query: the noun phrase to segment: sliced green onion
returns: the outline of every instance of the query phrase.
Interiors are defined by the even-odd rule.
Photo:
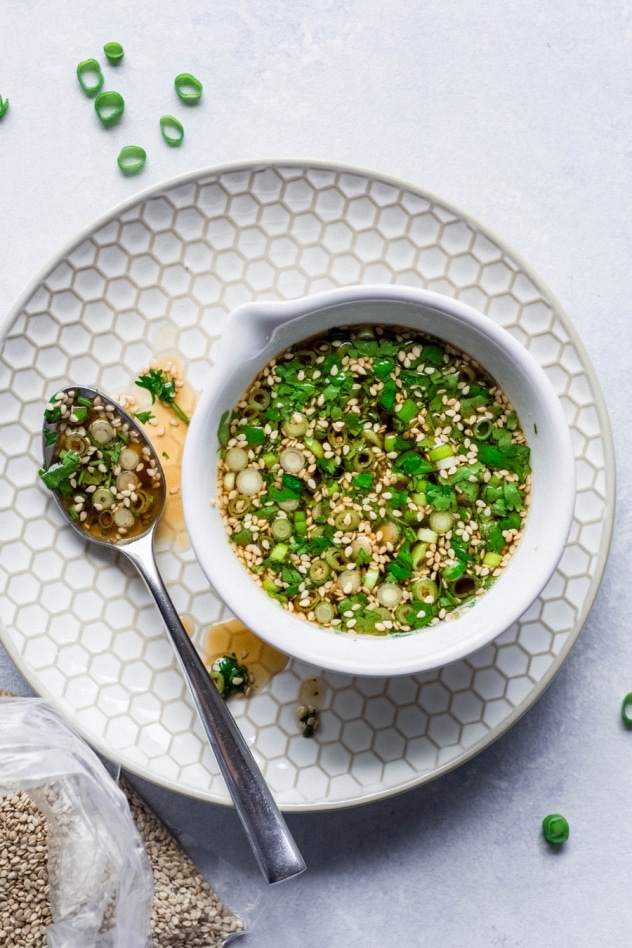
[[[299,594],[294,600],[294,605],[297,611],[304,613],[312,612],[319,601],[319,597],[317,593],[313,591],[299,593]]]
[[[560,845],[568,840],[570,831],[568,822],[565,817],[559,814],[549,814],[544,819],[542,823],[542,829],[544,837],[549,843],[556,845]]]
[[[472,428],[473,433],[476,438],[481,440],[485,440],[489,438],[491,434],[493,426],[491,420],[486,418],[482,418],[475,423]]]
[[[430,528],[436,533],[440,535],[444,535],[448,533],[452,527],[453,523],[453,515],[447,511],[433,511],[430,516],[429,519]]]
[[[347,532],[354,532],[360,524],[361,520],[361,516],[359,512],[352,508],[345,508],[344,510],[340,511],[335,515],[334,520],[336,530]]]
[[[306,433],[308,426],[307,418],[301,412],[294,412],[290,418],[282,422],[282,430],[285,435],[290,438],[300,438]]]
[[[132,499],[131,504],[135,513],[139,514],[143,514],[150,508],[153,503],[153,496],[147,493],[143,490],[137,489],[135,493],[136,500]]]
[[[315,606],[314,611],[315,618],[318,622],[325,623],[330,623],[335,616],[335,610],[333,606],[330,602],[322,600]]]
[[[363,554],[369,558],[372,554],[372,545],[368,537],[362,535],[354,539],[351,545],[352,553],[352,557],[356,559]]]
[[[123,507],[116,510],[113,514],[113,520],[115,525],[120,528],[129,529],[134,523],[134,516],[130,509],[126,507]]]
[[[383,583],[376,589],[376,596],[380,605],[393,610],[401,601],[403,595],[403,591],[397,584],[391,583]]]
[[[305,447],[316,457],[319,458],[324,456],[324,451],[322,446],[320,442],[316,439],[312,437],[306,437],[304,440]]]
[[[91,58],[79,63],[76,70],[78,79],[82,89],[87,96],[92,97],[96,96],[103,86],[104,82],[104,78],[99,63],[95,59]]]
[[[250,498],[241,494],[228,501],[227,509],[229,516],[239,519],[245,515],[251,507],[251,502]]]
[[[114,502],[114,496],[111,490],[107,488],[97,488],[92,495],[92,506],[99,507],[104,510],[110,508]]]
[[[124,145],[120,151],[116,163],[124,174],[129,175],[136,174],[144,168],[147,157],[147,152],[138,145]]]
[[[287,448],[279,455],[279,465],[287,472],[295,475],[299,473],[304,469],[306,462],[304,454],[300,450],[293,448]]]
[[[429,461],[435,462],[440,461],[448,457],[451,457],[453,453],[452,447],[448,444],[443,444],[435,447],[428,452]]]
[[[121,44],[117,42],[108,42],[102,47],[107,58],[110,62],[115,64],[120,62],[124,55],[124,50]]]
[[[141,459],[139,453],[129,446],[128,448],[123,448],[120,453],[119,460],[120,467],[127,471],[134,471],[140,462]]]
[[[176,91],[180,99],[187,104],[192,104],[196,103],[200,100],[203,90],[203,85],[199,80],[189,73],[182,73],[175,77],[174,83]]]
[[[167,144],[173,147],[177,147],[181,145],[184,137],[184,128],[180,121],[172,115],[162,115],[159,121],[162,135]]]
[[[632,691],[624,697],[621,707],[621,718],[626,727],[632,728]]]
[[[123,97],[117,91],[108,91],[98,94],[94,103],[95,110],[100,121],[106,127],[110,127],[117,123],[123,113],[125,105]]]
[[[72,451],[80,455],[84,453],[88,447],[88,443],[84,437],[77,434],[72,433],[66,436],[65,441],[65,446],[67,450]]]
[[[416,418],[418,414],[418,407],[415,401],[411,399],[406,399],[402,404],[396,407],[395,412],[397,418],[405,424],[409,424],[412,420]]]
[[[121,171],[126,175],[133,175],[137,173],[145,166],[147,156],[146,152],[142,147],[134,145],[123,146],[117,158],[117,163]]]
[[[270,405],[271,397],[269,391],[266,389],[261,387],[254,390],[248,397],[248,404],[249,406],[258,410],[265,410]]]
[[[364,588],[370,591],[373,590],[380,577],[379,569],[372,567],[366,570],[363,583]]]
[[[311,562],[308,574],[310,581],[317,586],[320,586],[328,580],[331,574],[331,569],[329,564],[323,559],[316,559]]]
[[[7,111],[9,107],[9,99],[4,99],[0,95],[0,120],[4,116]]]
[[[263,478],[259,470],[255,468],[246,468],[238,473],[236,479],[236,489],[246,496],[253,496],[260,492],[263,487]]]
[[[278,507],[285,512],[292,512],[298,509],[300,505],[300,501],[299,498],[290,498],[278,502]]]
[[[417,532],[417,536],[418,540],[428,544],[432,544],[437,542],[438,536],[437,532],[428,528],[420,528]]]
[[[126,470],[121,472],[116,478],[116,487],[118,491],[130,490],[134,490],[139,486],[139,481],[133,470]]]
[[[271,526],[271,533],[276,540],[284,540],[289,538],[292,534],[292,523],[286,518],[281,518],[274,521]]]
[[[235,446],[228,449],[224,458],[224,462],[229,471],[234,472],[239,472],[248,466],[248,454],[246,450],[240,447]]]
[[[479,585],[478,580],[474,577],[466,575],[462,575],[453,581],[450,585],[450,590],[457,599],[461,600],[469,598],[474,595]]]
[[[399,541],[401,531],[399,527],[396,523],[390,521],[380,525],[376,532],[376,537],[381,544],[386,544],[390,543],[394,545]]]
[[[286,558],[289,551],[289,546],[284,543],[278,543],[273,549],[270,554],[269,559],[273,562],[282,562]]]
[[[424,542],[418,542],[411,548],[411,558],[412,566],[414,570],[418,569],[425,557],[428,547],[428,543]]]
[[[339,573],[337,580],[337,585],[341,593],[346,596],[353,596],[360,592],[362,585],[362,578],[359,570],[349,570],[347,569]]]
[[[439,593],[438,587],[436,582],[429,578],[424,578],[417,580],[412,584],[411,591],[414,598],[422,602],[435,601]]]
[[[324,552],[323,557],[328,565],[337,571],[343,571],[347,565],[347,561],[343,551],[339,548],[333,547]]]
[[[492,568],[498,567],[502,561],[502,555],[499,553],[488,551],[484,556],[482,560],[482,565]]]
[[[90,425],[89,432],[94,442],[98,445],[104,445],[115,439],[115,430],[109,422],[103,419],[98,419]]]

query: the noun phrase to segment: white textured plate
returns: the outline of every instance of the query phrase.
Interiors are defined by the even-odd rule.
[[[481,751],[515,722],[543,691],[563,662],[583,626],[603,574],[611,536],[615,490],[612,438],[602,394],[581,342],[556,300],[527,265],[476,221],[440,199],[407,184],[355,168],[296,162],[261,163],[198,172],[141,195],[90,227],[36,279],[6,319],[0,353],[0,628],[3,644],[34,689],[54,703],[95,747],[133,773],[186,794],[222,804],[230,802],[154,607],[139,577],[115,552],[92,547],[63,525],[53,501],[38,483],[43,403],[61,385],[80,381],[113,393],[128,389],[142,367],[167,346],[178,353],[194,390],[201,387],[227,312],[250,299],[286,299],[349,283],[404,283],[431,289],[466,301],[509,330],[544,367],[562,401],[573,436],[578,470],[578,500],[569,545],[552,581],[528,613],[486,649],[437,672],[399,679],[355,679],[328,673],[321,728],[311,741],[297,734],[296,712],[300,682],[316,670],[291,662],[254,696],[231,706],[282,809],[289,811],[342,807],[386,796],[429,780]],[[190,618],[198,645],[210,623],[225,617],[221,602],[210,592],[191,551],[176,544],[159,552],[158,563],[179,611]]]

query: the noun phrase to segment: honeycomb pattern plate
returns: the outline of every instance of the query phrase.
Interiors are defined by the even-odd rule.
[[[31,285],[5,320],[0,349],[0,621],[3,644],[34,689],[54,703],[96,748],[131,772],[194,797],[228,805],[228,795],[195,713],[155,608],[137,574],[113,551],[96,550],[67,528],[37,477],[43,402],[61,385],[82,381],[112,393],[129,389],[142,366],[166,348],[177,353],[192,389],[200,390],[228,311],[253,298],[286,299],[349,283],[404,283],[429,288],[466,301],[509,330],[544,367],[562,401],[574,440],[579,487],[572,535],[557,572],[530,612],[481,652],[433,673],[390,680],[323,675],[322,725],[312,741],[298,735],[296,712],[301,681],[320,671],[290,661],[249,699],[233,702],[234,712],[282,809],[291,811],[342,807],[383,797],[430,780],[481,751],[517,720],[544,690],[568,654],[589,612],[605,567],[613,522],[614,468],[610,426],[600,389],[578,335],[555,299],[529,267],[481,224],[441,199],[408,184],[356,168],[297,162],[263,162],[198,172],[137,196],[80,235]],[[179,611],[188,616],[199,648],[209,624],[228,618],[221,602],[208,587],[189,546],[175,541],[158,550],[159,565]]]

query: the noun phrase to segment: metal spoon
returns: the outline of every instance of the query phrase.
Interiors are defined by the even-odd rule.
[[[115,412],[150,452],[154,468],[159,474],[160,492],[151,509],[151,521],[142,533],[130,539],[123,535],[114,543],[91,534],[69,514],[57,490],[52,491],[58,506],[72,527],[84,538],[109,547],[114,547],[133,562],[155,600],[173,644],[208,738],[214,751],[223,777],[263,875],[269,883],[275,883],[301,873],[306,865],[244,738],[183,626],[158,571],[153,550],[153,536],[165,502],[166,490],[160,462],[152,445],[133,419],[115,402],[97,390],[83,386],[69,386],[57,393],[74,393],[91,401],[98,397],[105,406],[113,406]],[[47,471],[54,459],[57,440],[47,433],[58,431],[58,422],[45,421],[43,442],[44,467]]]

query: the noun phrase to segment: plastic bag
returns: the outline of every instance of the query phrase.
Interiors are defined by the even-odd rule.
[[[65,723],[60,715],[43,700],[28,698],[0,698],[0,796],[25,791],[48,820],[48,862],[51,910],[54,924],[47,929],[48,948],[147,948],[151,945],[150,928],[153,887],[151,868],[142,842],[134,824],[124,795],[93,751]]]

